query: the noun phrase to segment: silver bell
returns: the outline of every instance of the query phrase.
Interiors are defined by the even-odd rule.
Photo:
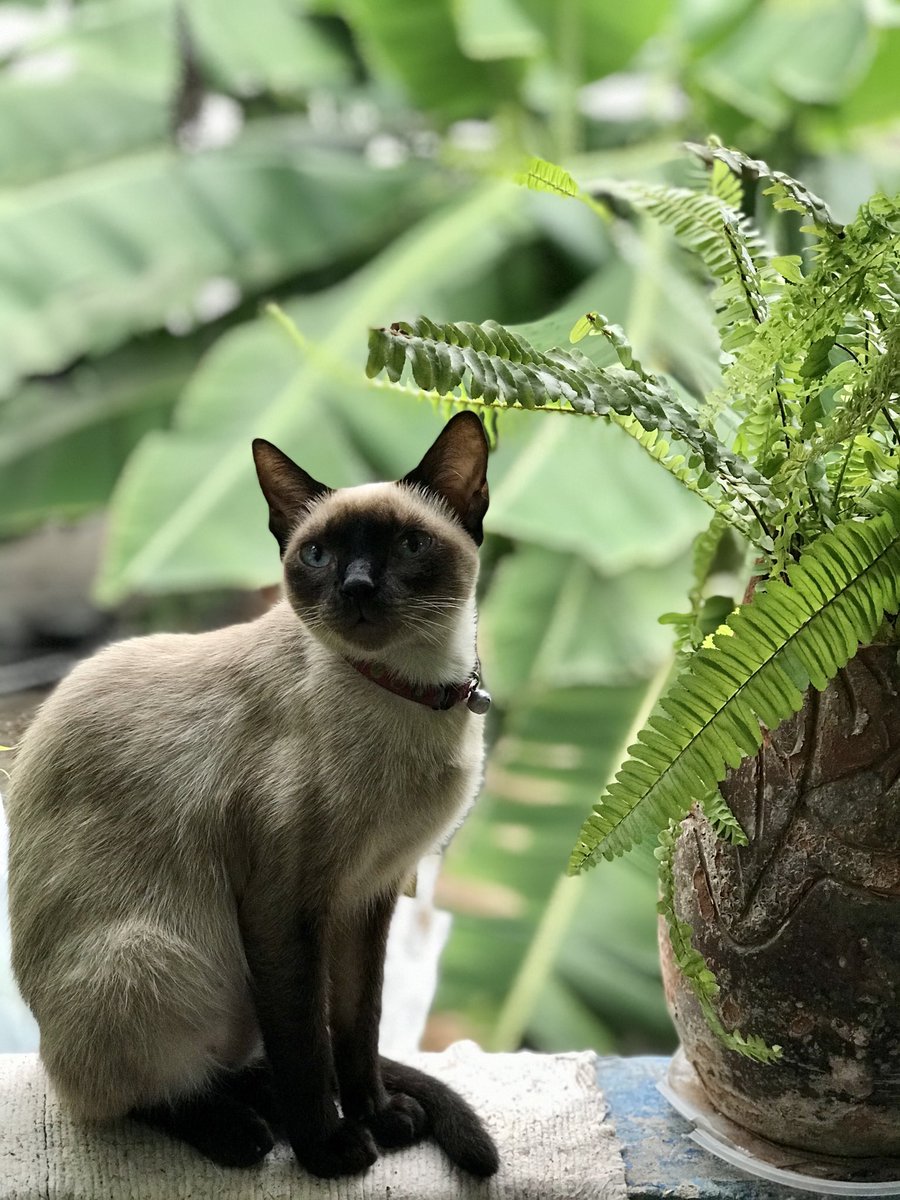
[[[490,693],[485,689],[481,687],[477,687],[471,693],[467,701],[467,706],[469,710],[478,715],[482,715],[487,713],[492,703]]]

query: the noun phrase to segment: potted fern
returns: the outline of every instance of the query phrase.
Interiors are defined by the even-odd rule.
[[[438,325],[425,318],[370,332],[369,376],[386,373],[391,384],[478,408],[539,408],[613,420],[711,509],[710,528],[697,539],[689,611],[666,617],[677,625],[679,656],[669,684],[617,775],[583,825],[568,868],[577,873],[648,838],[658,839],[667,995],[682,1043],[712,1102],[733,1119],[767,1137],[808,1149],[855,1155],[900,1154],[900,634],[894,623],[900,595],[900,200],[874,195],[845,227],[809,189],[761,162],[713,143],[692,149],[708,167],[705,188],[613,183],[581,189],[565,171],[534,159],[522,182],[605,210],[625,204],[669,225],[708,269],[722,353],[722,385],[699,406],[686,402],[670,381],[642,367],[622,330],[595,313],[584,314],[570,338],[602,337],[615,349],[616,364],[601,366],[571,346],[541,349],[495,323]],[[741,211],[745,187],[761,182],[776,211],[802,211],[811,243],[805,255],[777,256]],[[746,550],[747,593],[723,624],[705,585],[723,548],[736,541]]]

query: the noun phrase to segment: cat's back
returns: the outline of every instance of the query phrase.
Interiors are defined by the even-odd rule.
[[[90,790],[98,805],[110,796],[104,787],[116,787],[115,801],[120,807],[153,784],[202,760],[205,747],[228,751],[221,735],[241,720],[248,693],[240,666],[239,647],[250,627],[237,626],[205,634],[153,634],[112,644],[76,666],[43,705],[24,736],[16,754],[7,802],[11,824],[23,808],[49,805],[60,811]]]

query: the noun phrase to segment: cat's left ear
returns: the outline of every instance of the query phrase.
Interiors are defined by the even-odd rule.
[[[489,495],[486,475],[488,455],[488,442],[482,423],[476,414],[470,411],[463,411],[452,417],[417,467],[400,482],[422,486],[436,493],[448,502],[469,534],[479,546],[483,540],[483,519],[488,507]]]
[[[256,438],[252,444],[253,456],[260,485],[269,506],[270,518],[268,526],[278,542],[283,557],[292,530],[313,501],[331,490],[325,485],[316,480],[276,447],[264,439]]]

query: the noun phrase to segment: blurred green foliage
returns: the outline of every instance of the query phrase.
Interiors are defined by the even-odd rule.
[[[272,584],[279,571],[247,450],[252,436],[267,436],[332,485],[399,474],[415,461],[446,415],[389,394],[362,376],[367,328],[404,315],[514,323],[537,345],[563,343],[577,316],[592,308],[625,325],[643,362],[668,374],[689,398],[709,391],[719,376],[718,350],[697,273],[668,235],[624,217],[606,223],[509,182],[527,153],[560,160],[580,178],[678,179],[676,142],[713,133],[826,191],[843,217],[877,184],[895,187],[900,174],[900,18],[889,0],[639,0],[613,6],[596,0],[253,0],[150,0],[81,0],[70,5],[22,5],[0,25],[0,537],[109,506],[108,541],[97,594],[112,605],[129,596]],[[444,1032],[476,1034],[488,1044],[639,1049],[670,1043],[656,969],[652,866],[636,858],[567,884],[559,881],[580,820],[618,761],[653,676],[667,668],[670,637],[653,619],[682,596],[701,508],[615,428],[515,413],[500,418],[485,557],[482,651],[498,702],[485,795],[449,851],[443,896],[457,911],[436,1012]],[[309,343],[300,350],[258,306],[276,297]]]

